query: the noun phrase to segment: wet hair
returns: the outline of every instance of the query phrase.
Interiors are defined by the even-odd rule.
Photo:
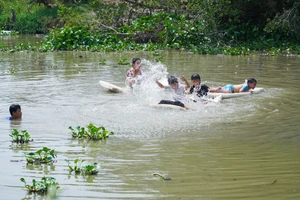
[[[191,76],[191,80],[200,80],[201,79],[199,74],[194,74]]]
[[[170,76],[168,79],[168,83],[171,84],[178,83],[178,79],[174,76]]]
[[[132,64],[133,64],[137,63],[135,62],[139,60],[141,61],[141,59],[139,58],[133,58],[132,60]]]
[[[247,81],[247,83],[256,83],[257,85],[257,83],[256,79],[252,78],[249,78]]]
[[[18,104],[13,104],[9,107],[9,111],[11,115],[19,109],[21,110],[21,106]]]

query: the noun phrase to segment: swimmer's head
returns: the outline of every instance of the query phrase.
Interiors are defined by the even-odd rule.
[[[257,83],[256,79],[252,78],[250,78],[247,80],[247,84],[249,88],[250,89],[254,89],[255,88]]]
[[[178,83],[178,79],[174,76],[170,76],[168,79],[168,83],[171,85],[172,84]]]
[[[198,74],[194,74],[191,76],[191,80],[201,80],[200,75]]]
[[[135,70],[139,70],[141,66],[141,59],[139,58],[133,58],[132,61],[132,65]]]
[[[201,79],[199,74],[193,74],[191,77],[192,84],[196,87],[200,86],[201,82]]]

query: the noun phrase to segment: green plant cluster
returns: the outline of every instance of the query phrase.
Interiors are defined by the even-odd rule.
[[[69,128],[74,139],[75,138],[87,138],[93,140],[103,140],[107,139],[110,135],[114,135],[114,133],[113,132],[109,132],[106,128],[102,126],[100,127],[95,126],[95,125],[91,123],[85,127],[83,127],[77,126],[76,130],[70,126]]]
[[[25,184],[25,188],[30,192],[44,194],[48,191],[49,188],[53,188],[55,189],[59,188],[59,184],[56,182],[55,178],[49,177],[43,177],[42,179],[38,181],[34,179],[32,181],[32,185],[26,183],[25,179],[23,178],[19,179]],[[53,162],[56,155],[55,151],[53,148],[52,150],[46,147],[44,147],[33,153],[25,153],[27,163],[34,164],[47,164]],[[12,133],[8,136],[12,136],[12,141],[18,143],[29,143],[27,142],[32,141],[34,140],[30,139],[30,134],[25,130],[20,131],[20,133],[17,129],[13,129]]]
[[[73,50],[77,49],[82,50],[102,51],[127,50],[144,50],[153,51],[166,48],[185,50],[201,54],[211,54],[244,55],[266,50],[272,55],[283,53],[299,53],[300,45],[286,41],[286,38],[275,38],[269,37],[267,33],[263,35],[259,36],[260,32],[258,29],[248,24],[233,28],[231,32],[230,27],[227,32],[218,38],[214,35],[206,34],[206,23],[197,21],[190,21],[184,16],[178,16],[174,14],[156,13],[151,16],[144,16],[133,21],[131,25],[124,26],[115,30],[107,30],[99,32],[89,32],[86,28],[75,27],[63,28],[54,30],[47,36],[40,49],[44,51],[63,50]],[[280,40],[285,42],[277,42]]]
[[[117,64],[118,63],[120,65],[129,65],[130,64],[126,58],[125,58],[118,60]]]
[[[33,179],[32,181],[32,185],[28,184],[27,183],[24,178],[22,178],[19,180],[25,184],[25,188],[30,192],[37,193],[45,193],[47,192],[50,187],[51,189],[51,187],[56,189],[59,188],[59,185],[55,178],[51,177],[44,177],[40,179],[42,180],[37,180]]]
[[[190,20],[184,15],[180,15],[158,12],[150,16],[145,16],[135,19],[130,26],[124,27],[122,29],[127,29],[130,33],[135,34],[135,40],[140,43],[143,42],[148,42],[161,43],[165,46],[175,49],[185,48],[189,48],[191,46],[195,46],[210,42],[210,38],[206,36],[205,31],[206,24],[205,21]]]
[[[132,25],[127,25],[115,30],[108,30],[93,32],[89,32],[87,29],[76,26],[66,28],[62,28],[54,30],[47,36],[41,46],[41,50],[72,50],[76,49],[83,50],[104,50],[108,51],[119,50],[151,50],[160,49],[164,47],[177,49],[184,48],[190,49],[190,47],[202,44],[210,41],[210,38],[206,37],[204,33],[204,24],[196,21],[188,21],[185,16],[178,16],[173,14],[159,13],[153,14],[155,15],[138,18],[132,22]]]
[[[97,127],[90,123],[86,128],[77,126],[78,133],[71,127],[68,128],[72,130],[73,137],[83,138],[87,138],[95,140],[104,140],[110,136],[108,135],[113,135],[113,132],[109,132],[103,127]],[[47,147],[43,147],[35,152],[25,153],[26,162],[30,164],[46,164],[53,163],[57,156],[55,150]],[[25,188],[30,192],[44,194],[51,188],[55,189],[59,188],[59,184],[57,183],[55,178],[51,177],[44,177],[38,181],[34,179],[32,180],[32,184],[27,184],[24,178],[19,179],[25,184]],[[70,172],[75,171],[75,174],[90,175],[94,175],[99,172],[99,168],[96,162],[95,164],[89,165],[82,166],[82,163],[86,160],[81,160],[77,158],[73,162],[73,166],[71,166],[69,161],[67,160],[68,165]],[[10,135],[12,138],[13,142],[25,143],[31,141],[29,133],[25,129],[20,132],[16,129],[13,129],[13,131]]]
[[[21,143],[29,143],[27,142],[32,141],[34,140],[30,139],[30,134],[25,130],[20,131],[20,133],[17,129],[13,129],[12,133],[8,136],[11,136],[12,138],[12,142]]]
[[[0,27],[4,30],[16,31],[23,34],[44,34],[49,32],[49,29],[54,27],[58,25],[59,21],[57,17],[57,13],[58,7],[46,7],[39,3],[29,3],[34,1],[14,0],[8,1],[0,0]],[[12,12],[16,13],[15,14],[15,21],[13,21],[12,16]]]
[[[94,165],[89,165],[81,166],[81,164],[86,160],[81,160],[77,158],[73,161],[73,166],[70,165],[70,161],[68,160],[64,160],[68,163],[69,171],[72,172],[74,171],[76,175],[77,174],[88,175],[93,175],[98,173],[99,172],[98,168],[97,163],[92,164]]]
[[[4,6],[0,11],[4,15],[0,17],[0,24],[5,24],[10,15],[10,6],[14,8],[17,18],[10,30],[14,30],[23,33],[47,33],[51,30],[40,47],[36,48],[27,45],[10,47],[0,46],[0,50],[7,51],[37,50],[42,51],[69,50],[110,51],[144,50],[151,51],[166,49],[184,50],[201,54],[217,54],[236,55],[262,52],[271,55],[300,53],[300,33],[299,16],[300,4],[298,0],[288,0],[278,1],[274,0],[266,1],[255,0],[251,1],[232,1],[228,0],[210,1],[186,1],[168,0],[164,1],[156,0],[136,2],[132,1],[120,0],[116,3],[102,0],[74,1],[56,0],[54,7],[48,3],[41,5],[36,3],[41,1],[31,1],[29,13],[20,2],[14,0],[7,4],[0,0],[0,4]]]
[[[0,36],[7,36],[18,35],[19,33],[15,31],[9,31],[1,30],[0,28]]]
[[[54,162],[54,160],[57,156],[55,151],[54,149],[50,149],[46,147],[42,147],[44,148],[38,150],[35,152],[33,152],[25,154],[27,163],[36,164],[45,164]]]
[[[18,51],[16,52],[21,51],[36,51],[40,49],[36,47],[31,45],[30,43],[24,44],[26,43],[21,43],[21,44],[13,46],[13,47],[4,46],[0,46],[0,51],[7,51],[12,53]]]

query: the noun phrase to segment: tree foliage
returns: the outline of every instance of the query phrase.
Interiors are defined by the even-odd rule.
[[[299,36],[300,30],[300,1],[295,1],[297,2],[294,2],[291,8],[287,8],[282,10],[282,12],[280,12],[276,13],[276,16],[271,20],[272,19],[268,18],[268,23],[265,30],[268,32],[274,32],[272,31],[279,32],[287,32],[285,33],[292,32],[296,35]]]
[[[16,22],[11,26],[13,30],[30,33],[45,32],[53,30],[46,41],[46,49],[75,49],[112,50],[116,49],[121,50],[127,49],[132,50],[149,48],[151,49],[163,46],[168,48],[185,49],[203,53],[207,52],[215,53],[214,48],[218,48],[228,52],[227,49],[234,49],[233,54],[248,52],[252,49],[259,50],[271,47],[280,48],[284,44],[286,49],[291,49],[290,44],[300,44],[300,27],[299,23],[300,0],[269,0],[265,1],[257,0],[151,0],[144,1],[137,0],[21,0],[27,2],[31,9],[35,5],[44,6],[44,12],[55,9],[56,13],[48,17],[41,15],[37,10],[27,9],[28,13],[22,8],[16,10]],[[6,7],[1,10],[4,17],[0,16],[0,23],[5,24],[5,20],[9,14],[10,10]],[[64,38],[68,38],[68,42],[63,42]],[[47,3],[53,5],[47,7]],[[56,30],[51,28],[63,28]],[[79,34],[73,35],[74,31]],[[76,41],[73,45],[72,40]]]

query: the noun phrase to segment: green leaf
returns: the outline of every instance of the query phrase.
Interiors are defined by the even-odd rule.
[[[44,148],[42,150],[46,152],[50,151],[50,149],[46,147],[42,147]]]
[[[41,154],[43,150],[41,149],[35,152],[35,153],[39,155]]]
[[[24,178],[20,178],[20,181],[24,183],[25,185],[26,183],[26,182]]]

